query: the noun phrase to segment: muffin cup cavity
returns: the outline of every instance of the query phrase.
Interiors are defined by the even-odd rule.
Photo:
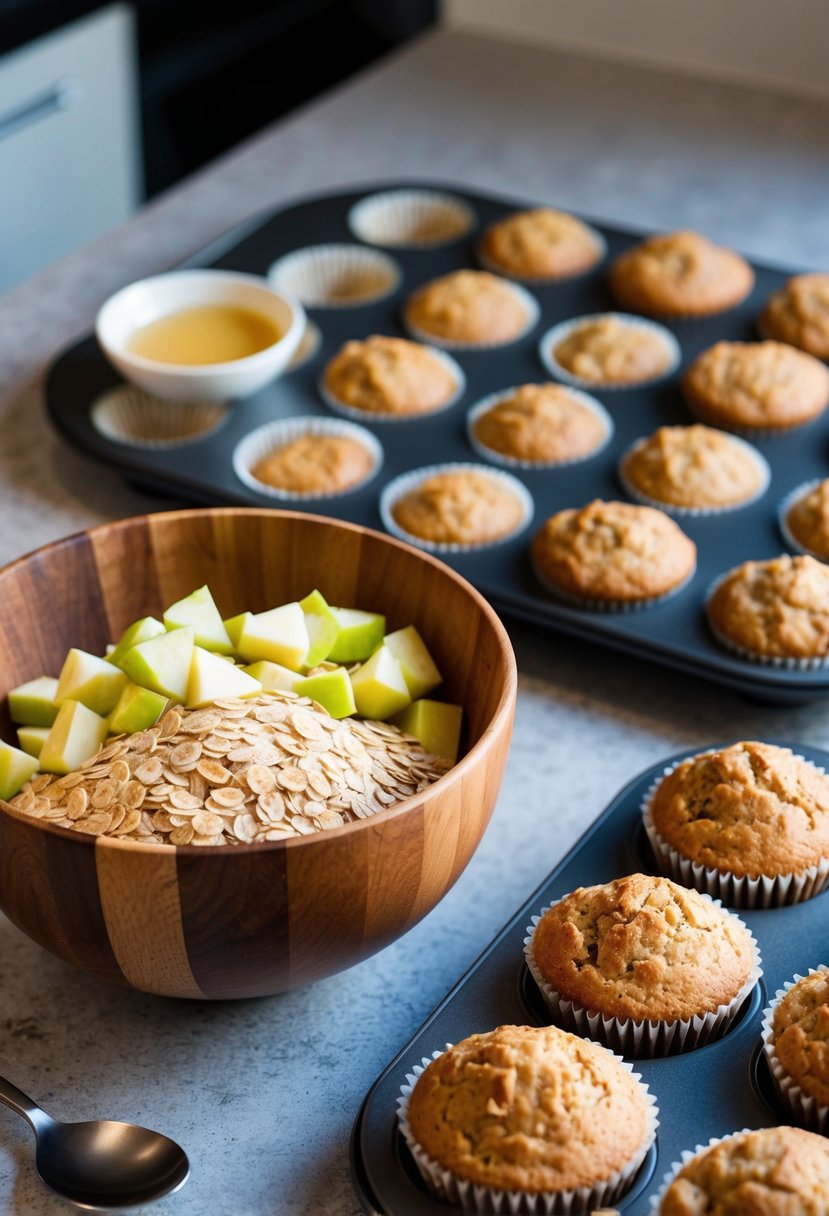
[[[472,207],[459,197],[441,191],[396,189],[373,194],[361,200],[350,208],[347,219],[349,229],[356,238],[369,244],[392,248],[429,249],[455,242],[463,237],[477,225],[477,217]]]
[[[826,563],[829,559],[813,550],[806,547],[796,539],[788,524],[788,515],[794,505],[818,487],[823,479],[817,478],[800,485],[783,498],[778,508],[778,523],[780,531],[787,546],[794,551],[803,555],[812,557],[816,560]]]
[[[304,501],[340,497],[358,490],[370,482],[379,472],[383,462],[383,448],[375,436],[364,428],[345,421],[308,416],[285,419],[265,424],[251,432],[238,444],[233,454],[233,467],[238,478],[256,493],[285,501]],[[358,442],[372,458],[372,466],[368,474],[352,485],[325,493],[289,491],[260,481],[252,472],[254,466],[276,449],[307,435],[314,436],[337,436]]]
[[[563,604],[593,612],[606,613],[628,613],[640,611],[663,603],[687,588],[695,576],[696,570],[696,563],[686,576],[676,585],[660,595],[643,598],[633,601],[594,599],[586,596],[582,597],[560,588],[542,573],[534,559],[531,563],[536,578],[543,588],[552,596]]]
[[[662,1184],[650,1200],[650,1211],[649,1216],[658,1216],[662,1202],[667,1191],[681,1169],[699,1154],[720,1144],[748,1133],[752,1129],[744,1128],[727,1136],[717,1137],[712,1137],[707,1143],[699,1144],[692,1150],[683,1150],[679,1161],[672,1162],[670,1169],[664,1175]]]
[[[511,540],[522,532],[531,522],[534,511],[534,503],[531,495],[522,482],[510,474],[490,467],[474,463],[457,462],[425,467],[398,476],[386,485],[380,496],[379,509],[383,524],[387,531],[401,540],[434,554],[463,553],[479,551]],[[437,542],[423,539],[408,532],[399,525],[393,515],[393,508],[398,501],[428,478],[435,475],[453,472],[473,472],[488,477],[511,493],[519,502],[522,512],[521,520],[510,532],[496,538],[477,543]]]
[[[163,449],[195,442],[215,431],[229,416],[230,408],[226,403],[211,401],[173,401],[163,400],[133,386],[122,384],[101,395],[92,405],[90,417],[96,431],[110,441],[132,447]]]
[[[324,244],[304,248],[281,257],[270,266],[267,273],[268,282],[273,288],[296,297],[304,306],[335,309],[360,307],[383,299],[394,292],[402,280],[402,271],[396,261],[386,254],[357,245],[339,244]]]
[[[598,444],[590,451],[578,456],[555,460],[533,461],[505,455],[485,445],[475,434],[476,422],[501,402],[510,399],[517,391],[520,386],[514,386],[485,397],[472,406],[467,415],[466,426],[469,443],[480,457],[508,468],[534,470],[567,466],[591,459],[606,448],[614,433],[614,424],[611,416],[601,403],[585,392],[570,388],[566,390],[575,402],[589,410],[602,424],[604,433]]]
[[[585,225],[589,230],[590,237],[595,247],[596,258],[590,265],[570,273],[541,276],[520,274],[507,268],[500,263],[488,257],[480,245],[476,250],[475,256],[480,266],[490,272],[532,286],[551,286],[580,278],[594,271],[606,258],[608,249],[606,240],[597,230],[589,225]]]
[[[786,1071],[777,1056],[772,1039],[774,1018],[778,1007],[785,996],[804,976],[796,973],[792,980],[784,983],[783,987],[777,990],[768,1007],[763,1011],[761,1032],[764,1054],[768,1064],[774,1090],[782,1105],[798,1124],[811,1131],[825,1135],[829,1129],[829,1106],[821,1105],[814,1096],[805,1092]],[[823,964],[808,970],[808,975],[829,971],[829,967]]]
[[[681,348],[676,338],[665,326],[632,314],[609,312],[582,316],[559,323],[546,331],[539,342],[539,356],[545,368],[556,379],[567,384],[590,391],[615,391],[634,390],[660,382],[673,374],[681,362]],[[656,335],[664,344],[668,361],[666,368],[657,375],[634,381],[620,382],[589,380],[572,373],[558,362],[554,352],[556,347],[573,332],[588,322],[614,319],[633,327]]]
[[[465,1211],[485,1213],[537,1213],[546,1216],[572,1216],[614,1203],[629,1190],[655,1139],[659,1121],[655,1098],[631,1064],[614,1053],[612,1058],[638,1082],[648,1109],[648,1127],[640,1149],[625,1168],[593,1186],[555,1192],[531,1192],[498,1190],[464,1180],[443,1167],[426,1153],[415,1140],[408,1121],[409,1100],[417,1080],[431,1062],[442,1055],[442,1051],[435,1051],[407,1074],[397,1102],[399,1128],[416,1165],[430,1192],[442,1200],[459,1206]]]
[[[829,655],[800,658],[791,656],[763,655],[740,646],[722,633],[712,621],[708,606],[719,585],[726,580],[733,571],[727,571],[710,585],[704,601],[706,619],[712,635],[721,646],[740,658],[752,663],[790,670],[806,671],[829,670]]]
[[[525,313],[525,324],[518,333],[502,341],[463,341],[444,338],[416,326],[409,321],[404,310],[401,317],[402,323],[409,336],[420,342],[447,350],[467,351],[493,349],[498,349],[512,345],[524,338],[537,325],[540,314],[540,306],[534,296],[516,282],[504,280],[504,286],[516,295],[522,306]]]
[[[398,414],[359,408],[342,401],[326,387],[324,372],[318,382],[318,391],[321,398],[329,408],[344,417],[365,423],[411,423],[419,420],[430,419],[455,405],[466,390],[466,378],[463,370],[456,360],[444,351],[429,346],[429,353],[443,364],[455,380],[455,390],[444,402],[429,410]]]
[[[682,506],[650,497],[637,488],[628,478],[625,469],[625,465],[630,456],[648,441],[648,437],[644,437],[634,442],[620,457],[617,468],[617,474],[624,492],[631,498],[643,505],[657,508],[672,516],[689,518],[725,514],[740,510],[759,500],[767,491],[771,477],[771,471],[767,461],[758,450],[745,440],[731,433],[730,439],[740,446],[756,467],[760,478],[758,486],[752,495],[740,501],[725,505],[716,506],[694,507]]]

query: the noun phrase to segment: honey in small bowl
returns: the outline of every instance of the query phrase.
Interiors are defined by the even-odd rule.
[[[137,329],[130,338],[126,348],[134,355],[161,363],[194,366],[229,362],[251,356],[276,343],[284,332],[271,318],[260,312],[233,304],[217,304],[190,308],[166,315]]]

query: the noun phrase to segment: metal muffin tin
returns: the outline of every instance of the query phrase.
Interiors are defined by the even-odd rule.
[[[372,1216],[445,1216],[454,1209],[429,1195],[396,1125],[396,1101],[406,1073],[436,1050],[502,1024],[549,1025],[551,1018],[524,961],[523,942],[533,914],[578,887],[602,883],[635,872],[659,873],[642,825],[640,805],[647,790],[663,770],[681,759],[711,749],[703,746],[668,758],[644,772],[623,789],[557,867],[524,904],[379,1077],[364,1100],[351,1135],[352,1179],[364,1210]],[[829,894],[793,906],[758,911],[736,909],[758,942],[762,958],[763,976],[726,1034],[707,1046],[662,1058],[633,1060],[634,1066],[657,1099],[660,1124],[656,1140],[629,1191],[615,1205],[626,1216],[648,1216],[650,1199],[683,1151],[742,1129],[791,1123],[791,1117],[777,1102],[760,1044],[762,1010],[787,979],[829,960],[825,930]],[[829,768],[829,753],[802,745],[782,744],[823,768]]]
[[[829,667],[803,671],[750,662],[727,651],[712,638],[702,609],[713,580],[744,560],[769,558],[787,550],[775,518],[778,503],[794,486],[829,473],[829,414],[788,434],[755,441],[772,468],[771,484],[762,499],[738,511],[679,521],[699,547],[699,566],[689,587],[665,602],[638,612],[593,612],[556,602],[540,586],[531,569],[527,548],[535,527],[560,508],[585,505],[591,498],[624,499],[616,471],[618,457],[636,440],[663,424],[686,424],[694,420],[678,391],[680,369],[659,383],[624,391],[594,392],[613,416],[616,431],[610,444],[590,460],[553,469],[515,471],[535,499],[535,518],[529,529],[512,541],[470,553],[448,555],[446,561],[478,587],[500,611],[722,683],[760,700],[794,705],[829,694]],[[134,447],[105,438],[91,422],[94,401],[119,381],[91,335],[60,355],[47,376],[46,395],[50,420],[70,443],[145,487],[205,504],[273,505],[273,500],[241,483],[233,470],[233,449],[247,433],[266,422],[295,415],[330,415],[316,387],[323,368],[345,340],[375,333],[405,336],[399,313],[407,296],[426,281],[455,269],[476,266],[475,247],[485,226],[519,208],[521,202],[444,188],[473,207],[478,225],[461,239],[433,248],[383,249],[398,262],[403,278],[391,296],[364,306],[309,309],[323,337],[312,359],[252,397],[234,405],[223,424],[201,439],[171,449]],[[378,500],[384,485],[402,472],[435,463],[480,460],[469,444],[465,423],[470,406],[503,387],[548,379],[538,351],[539,337],[559,321],[616,308],[605,282],[606,260],[586,275],[551,285],[528,284],[542,311],[535,329],[518,341],[500,348],[452,352],[467,375],[466,393],[448,410],[394,426],[363,420],[384,445],[383,473],[366,487],[336,498],[303,500],[296,508],[381,528]],[[313,244],[354,241],[346,221],[352,204],[390,185],[383,182],[352,192],[306,199],[254,223],[190,262],[263,275],[278,256]],[[750,297],[736,308],[708,319],[664,322],[680,342],[683,367],[715,340],[756,340],[755,321],[767,296],[787,279],[787,271],[755,264],[756,284]],[[639,241],[644,234],[595,224],[607,242],[609,259]],[[418,183],[393,184],[418,189]]]

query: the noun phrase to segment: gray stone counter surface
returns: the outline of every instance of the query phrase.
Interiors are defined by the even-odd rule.
[[[510,623],[521,675],[514,743],[499,804],[481,848],[446,900],[403,939],[352,971],[283,997],[226,1004],[177,1003],[104,987],[53,958],[0,919],[0,1066],[59,1118],[125,1118],[163,1129],[188,1148],[194,1169],[185,1189],[153,1210],[180,1216],[350,1215],[360,1210],[348,1177],[348,1135],[361,1100],[374,1077],[623,783],[666,754],[721,739],[775,737],[829,746],[829,705],[780,710],[754,706],[722,690],[578,643]],[[547,202],[641,228],[691,226],[757,256],[805,267],[829,266],[828,106],[439,31],[271,129],[143,210],[126,225],[66,258],[0,300],[0,562],[79,528],[168,505],[142,497],[103,468],[66,448],[45,421],[42,374],[58,350],[89,328],[98,305],[114,290],[137,277],[171,266],[248,216],[309,192],[379,179],[434,178]],[[19,1216],[51,1216],[67,1209],[42,1189],[33,1170],[31,1136],[21,1120],[0,1108],[0,1210]]]

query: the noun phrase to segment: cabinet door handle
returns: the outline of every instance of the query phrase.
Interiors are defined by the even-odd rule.
[[[44,91],[33,96],[15,108],[0,114],[0,139],[6,138],[17,132],[42,120],[57,112],[69,109],[78,103],[82,94],[82,86],[76,78],[68,77],[58,81]]]

